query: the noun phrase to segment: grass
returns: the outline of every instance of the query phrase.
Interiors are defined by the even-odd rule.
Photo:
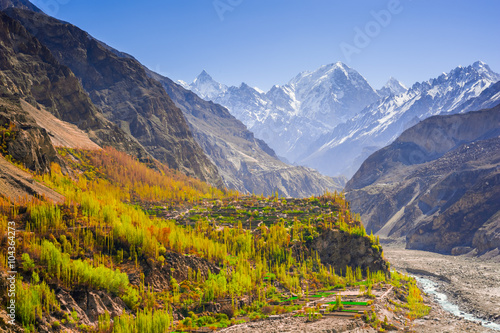
[[[345,301],[340,302],[344,305],[360,305],[364,306],[368,305],[368,302],[357,302]],[[335,304],[335,302],[329,302],[326,304]]]
[[[282,300],[279,302],[286,302],[296,300],[300,298],[298,297],[294,296],[296,297],[287,298],[289,299]]]

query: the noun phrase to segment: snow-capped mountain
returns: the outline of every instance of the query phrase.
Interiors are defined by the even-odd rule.
[[[278,154],[288,160],[293,161],[308,150],[309,145],[323,134],[330,132],[337,125],[348,120],[370,103],[374,102],[380,98],[378,94],[360,74],[341,62],[323,66],[314,71],[307,71],[299,74],[283,86],[273,86],[266,94],[243,83],[238,87],[230,87],[224,90],[225,86],[211,80],[200,80],[199,76],[188,88],[207,100],[211,100],[227,107],[234,116],[245,124],[259,138],[267,142]],[[205,73],[202,77],[210,77]],[[221,91],[217,96],[215,91]]]
[[[331,175],[341,174],[351,176],[371,153],[391,142],[406,129],[420,121],[434,115],[471,111],[475,106],[484,105],[486,99],[488,107],[500,103],[499,85],[493,85],[500,80],[500,75],[492,71],[485,63],[479,61],[467,67],[459,66],[448,73],[444,73],[437,78],[415,84],[403,94],[385,97],[370,105],[348,121],[337,126],[334,130],[320,138],[309,147],[310,151],[299,158],[298,162],[313,167],[326,174]]]
[[[408,88],[406,86],[396,79],[392,77],[388,80],[388,81],[381,89],[377,90],[378,95],[381,97],[386,97],[392,95],[399,95],[407,91]]]
[[[225,93],[228,87],[216,81],[204,70],[203,70],[193,82],[189,86],[183,81],[178,81],[178,83],[185,88],[191,90],[206,100],[212,100]]]

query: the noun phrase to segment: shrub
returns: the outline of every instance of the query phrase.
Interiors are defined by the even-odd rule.
[[[22,258],[23,263],[22,264],[23,269],[26,271],[32,270],[35,266],[34,260],[31,259],[28,253],[23,253],[21,258]]]
[[[264,306],[261,309],[262,314],[266,315],[270,315],[273,311],[273,307],[268,305]]]
[[[56,330],[60,328],[61,325],[59,321],[58,322],[57,320],[53,322],[51,326],[52,326],[52,328]]]
[[[220,313],[225,314],[229,319],[233,318],[234,314],[234,310],[232,306],[229,304],[227,304],[221,307]]]
[[[253,321],[254,320],[256,320],[261,319],[261,315],[260,314],[256,312],[253,312],[249,314],[249,319]]]

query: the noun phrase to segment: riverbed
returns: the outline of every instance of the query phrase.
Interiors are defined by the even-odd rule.
[[[405,272],[417,277],[421,286],[437,306],[451,314],[459,320],[467,320],[481,323],[483,328],[496,332],[500,332],[500,265],[498,258],[490,259],[483,259],[475,257],[443,255],[425,251],[405,250],[402,243],[383,244],[385,257],[391,262],[392,268]]]

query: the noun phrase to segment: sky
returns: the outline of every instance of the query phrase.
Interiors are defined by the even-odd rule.
[[[385,1],[363,0],[340,1],[330,0],[113,0],[30,0],[50,15],[78,26],[96,38],[121,51],[129,53],[149,68],[172,79],[190,82],[204,69],[216,80],[227,85],[238,85],[243,82],[266,91],[276,84],[282,85],[301,72],[339,61],[360,72],[374,88],[378,89],[392,76],[408,85],[433,78],[460,65],[467,66],[478,60],[485,61],[495,72],[500,72],[500,0],[471,1],[455,0],[389,0]]]

